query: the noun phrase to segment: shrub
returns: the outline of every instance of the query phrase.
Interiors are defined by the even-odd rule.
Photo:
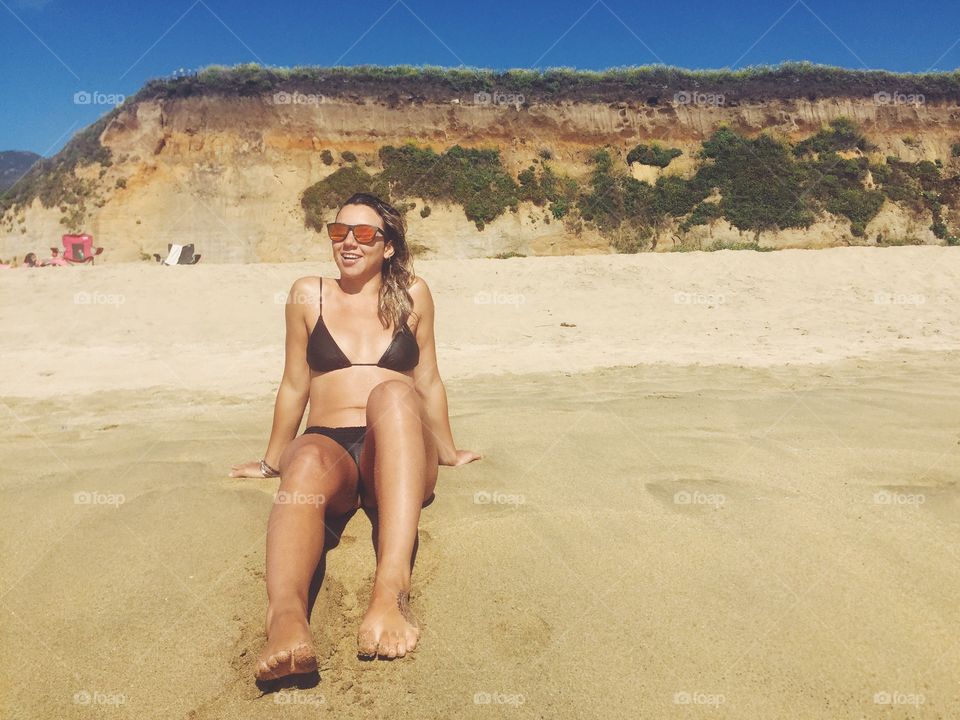
[[[306,226],[319,232],[323,231],[325,220],[330,209],[338,209],[344,200],[357,192],[365,192],[373,194],[390,203],[389,186],[378,177],[373,177],[357,166],[349,166],[338,169],[326,178],[306,189],[301,197],[301,205],[305,212],[305,222]]]
[[[429,148],[420,148],[410,142],[401,147],[385,146],[379,152],[384,169],[380,176],[387,182],[394,193],[403,196],[414,196],[457,203],[463,207],[466,217],[473,221],[479,231],[508,208],[515,209],[519,201],[517,184],[503,168],[498,149],[466,149],[456,144],[440,155]]]
[[[652,229],[648,227],[635,225],[628,222],[624,222],[618,227],[611,240],[611,247],[619,253],[624,254],[635,254],[645,249],[651,244],[651,240],[653,233]]]
[[[868,145],[853,121],[842,116],[832,121],[827,128],[822,129],[814,135],[802,141],[795,146],[794,151],[796,155],[801,156],[816,153],[847,151],[857,148],[861,150],[866,150]]]
[[[625,214],[623,188],[625,181],[624,175],[614,173],[612,159],[607,149],[598,149],[591,157],[594,168],[591,174],[589,192],[581,192],[576,203],[580,214],[584,220],[591,221],[603,232],[619,226]]]
[[[758,242],[754,241],[728,242],[717,240],[706,248],[707,251],[732,250],[749,250],[763,252],[769,252],[774,250],[774,248],[760,246]]]
[[[703,145],[701,157],[714,160],[713,165],[706,165],[699,170],[696,179],[702,187],[713,186],[723,195],[720,205],[724,217],[739,229],[753,231],[757,240],[761,232],[789,227],[807,227],[813,222],[814,214],[808,204],[803,201],[800,189],[805,176],[804,169],[796,161],[786,145],[764,134],[752,139],[741,137],[728,128],[719,128]]]
[[[681,222],[679,227],[681,231],[685,232],[696,226],[708,224],[714,220],[722,217],[722,211],[718,203],[712,202],[700,202],[693,210],[686,219]]]
[[[626,160],[628,165],[637,162],[642,164],[664,168],[668,166],[674,157],[682,156],[682,151],[676,148],[663,148],[657,143],[653,143],[649,146],[643,144],[639,144],[632,149],[628,154]]]
[[[520,172],[518,176],[519,190],[519,199],[522,201],[529,201],[538,206],[542,206],[546,201],[546,195],[542,186],[537,177],[535,167],[531,166]]]
[[[825,151],[815,160],[811,160],[806,163],[808,176],[804,184],[804,194],[818,200],[821,207],[830,213],[848,218],[851,223],[851,231],[854,236],[864,237],[866,226],[878,213],[884,202],[884,193],[879,190],[867,190],[863,185],[869,165],[865,158],[849,159],[845,160],[832,151]]]

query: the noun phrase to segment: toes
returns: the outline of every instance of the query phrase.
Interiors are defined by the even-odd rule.
[[[261,660],[258,662],[255,675],[258,680],[268,680],[273,679],[273,673],[265,661]]]
[[[312,647],[303,643],[292,651],[293,662],[298,670],[310,672],[316,668],[316,656]]]
[[[361,655],[368,656],[375,656],[378,648],[378,639],[375,633],[369,630],[361,630],[358,634],[358,650]]]
[[[384,639],[383,637],[380,643],[378,649],[379,654],[389,659],[395,658],[397,654],[397,650],[398,638],[396,632],[390,632]]]
[[[277,669],[282,664],[288,663],[291,657],[291,654],[289,650],[281,650],[269,658],[267,662],[271,669]]]

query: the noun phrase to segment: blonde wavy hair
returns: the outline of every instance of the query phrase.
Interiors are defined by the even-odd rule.
[[[416,279],[413,267],[413,260],[406,239],[406,226],[402,214],[390,204],[370,193],[358,192],[349,197],[342,205],[340,209],[348,205],[365,205],[377,212],[383,223],[383,230],[386,240],[394,249],[394,253],[383,262],[381,273],[382,282],[379,295],[378,316],[385,329],[392,325],[397,329],[413,314],[413,301],[408,289]]]

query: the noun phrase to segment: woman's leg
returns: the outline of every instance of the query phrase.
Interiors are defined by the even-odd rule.
[[[274,679],[297,672],[310,672],[316,669],[316,660],[307,615],[309,586],[323,551],[326,516],[346,513],[356,509],[358,474],[354,460],[337,442],[326,436],[312,434],[293,439],[280,458],[281,483],[268,522],[266,557],[266,576],[268,603],[266,623],[267,643],[257,663],[256,675],[259,680]]]
[[[380,383],[371,392],[366,406],[367,430],[360,461],[362,479],[360,491],[364,506],[371,509],[379,526],[376,541],[377,567],[370,604],[358,631],[358,648],[361,655],[377,654],[391,658],[403,656],[415,647],[419,637],[419,630],[408,605],[412,569],[411,565],[421,508],[425,500],[432,495],[437,482],[438,466],[436,443],[427,425],[422,402],[413,387],[401,380]]]

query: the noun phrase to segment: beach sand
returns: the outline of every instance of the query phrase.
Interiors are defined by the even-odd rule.
[[[0,279],[2,435],[0,637],[3,718],[230,718],[332,716],[343,718],[503,717],[950,718],[960,715],[960,604],[960,251],[949,247],[418,261],[436,299],[438,349],[456,443],[485,457],[463,468],[441,468],[436,501],[423,510],[411,605],[423,629],[416,653],[393,662],[357,660],[355,638],[375,567],[368,517],[352,515],[330,554],[312,620],[320,663],[319,680],[265,694],[253,683],[253,662],[263,644],[265,528],[277,480],[230,480],[229,465],[263,455],[282,367],[283,295],[301,274],[337,275],[333,264],[155,266],[146,264],[7,271]]]

